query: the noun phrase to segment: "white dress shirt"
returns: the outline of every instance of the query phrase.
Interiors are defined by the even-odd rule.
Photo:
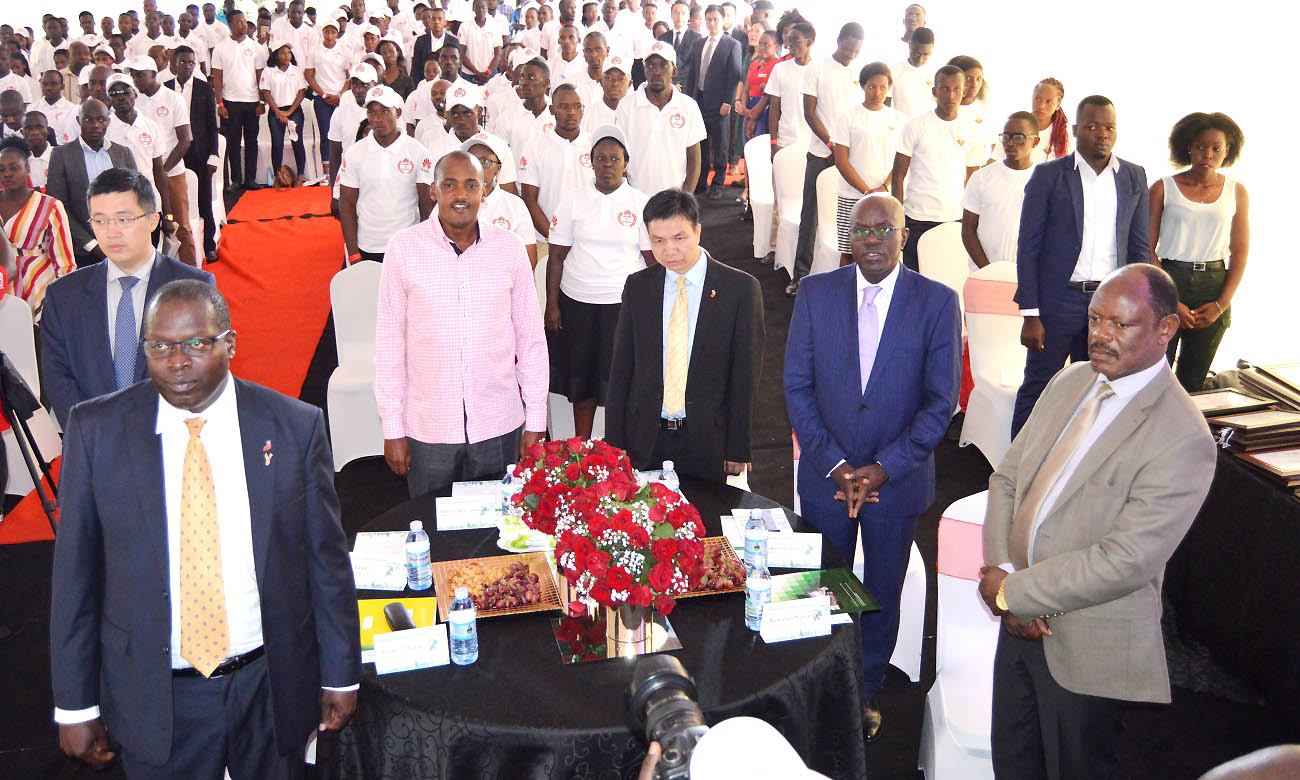
[[[1108,384],[1115,394],[1102,402],[1093,425],[1071,458],[1066,464],[1059,477],[1045,496],[1034,519],[1029,542],[1029,564],[1033,564],[1033,547],[1039,528],[1078,466],[1095,443],[1135,396],[1149,384],[1160,372],[1168,370],[1162,358],[1144,370],[1111,381],[1099,374],[1093,386],[1062,429],[1062,435],[1079,410],[1092,394],[1098,384]],[[1003,562],[1000,567],[1009,572],[1016,570],[1010,562]]]
[[[1117,223],[1117,190],[1115,174],[1119,169],[1119,159],[1112,155],[1108,164],[1099,175],[1078,153],[1074,153],[1075,168],[1079,171],[1082,186],[1084,219],[1080,253],[1070,280],[1075,281],[1099,281],[1117,267],[1116,227]]]
[[[107,320],[105,324],[109,340],[109,354],[112,355],[115,347],[115,326],[118,307],[120,301],[122,288],[119,280],[127,275],[112,258],[106,260],[107,282],[106,286],[107,304]],[[139,338],[149,281],[153,269],[158,260],[157,252],[150,261],[130,275],[140,280],[131,290],[131,294],[135,324],[135,332]]]

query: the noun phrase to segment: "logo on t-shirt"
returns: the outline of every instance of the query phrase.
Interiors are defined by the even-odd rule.
[[[161,118],[166,118],[169,114],[169,109],[164,105],[160,105],[156,107],[156,115]]]
[[[433,164],[430,158],[427,157],[423,159],[421,166],[423,170],[430,170],[433,168]]]
[[[669,121],[670,126],[675,129],[679,129],[683,128],[686,122],[685,117],[680,113],[675,113],[670,116]]]
[[[547,122],[543,124],[541,132],[544,134],[548,133],[553,130],[555,126],[554,122]]]
[[[410,159],[404,158],[396,164],[397,170],[399,174],[406,175],[411,174],[414,170],[414,164]]]
[[[551,224],[552,230],[558,226],[558,217],[554,215],[551,219]]]
[[[956,143],[960,146],[964,146],[965,143],[965,139],[961,137],[957,137],[956,139]]]
[[[453,93],[453,97],[463,97],[467,94],[466,90],[462,87],[457,87]]]
[[[522,155],[519,160],[518,168],[522,170],[528,168],[528,161],[526,155]]]
[[[245,57],[249,57],[253,56],[254,52],[253,48],[241,48],[241,52]]]
[[[146,132],[142,132],[138,134],[138,139],[141,145],[147,147],[152,146],[153,140],[150,134]]]
[[[504,216],[500,216],[493,220],[492,224],[505,230],[510,231],[512,228],[511,222]]]
[[[637,218],[636,214],[629,210],[625,210],[618,215],[617,220],[623,227],[634,227],[637,222]]]
[[[582,153],[579,158],[579,162],[582,167],[589,168],[591,167],[591,157],[590,153]]]
[[[982,117],[976,117],[973,121],[977,124],[981,124],[983,120]]]

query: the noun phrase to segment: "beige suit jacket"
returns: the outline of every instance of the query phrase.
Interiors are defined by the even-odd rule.
[[[1077,693],[1134,701],[1170,702],[1170,691],[1161,627],[1161,586],[1165,564],[1189,528],[1209,490],[1216,463],[1215,447],[1206,423],[1167,367],[1133,398],[1089,449],[1045,516],[1032,543],[1032,565],[1005,578],[1005,597],[1011,612],[1025,620],[1048,615],[1053,634],[1042,639],[1049,670],[1060,686]],[[1010,561],[1008,540],[1013,516],[1050,449],[1097,378],[1089,362],[1066,367],[1049,382],[1027,422],[990,478],[989,500],[984,529],[984,559],[990,566]]]

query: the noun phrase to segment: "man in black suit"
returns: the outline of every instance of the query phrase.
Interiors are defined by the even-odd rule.
[[[110,740],[118,741],[127,777],[219,780],[225,775],[274,780],[304,777],[304,749],[312,732],[339,730],[355,710],[361,662],[356,597],[333,479],[330,450],[320,410],[229,374],[236,339],[225,301],[214,288],[194,279],[165,284],[145,312],[145,347],[152,380],[77,406],[65,431],[60,529],[54,552],[50,638],[55,713],[63,751],[101,769],[116,757]]]
[[[92,225],[106,261],[80,269],[51,283],[47,289],[40,332],[42,385],[61,426],[66,428],[72,407],[85,400],[118,391],[147,378],[146,362],[138,346],[141,320],[148,302],[164,284],[177,279],[195,279],[213,285],[213,276],[155,251],[150,237],[160,218],[153,188],[142,174],[124,169],[108,169],[90,184],[87,194]]]
[[[435,7],[426,11],[422,20],[426,30],[415,40],[410,73],[412,78],[417,80],[424,75],[424,64],[426,60],[436,59],[438,52],[446,45],[459,43],[455,35],[447,31],[446,12],[442,7]]]
[[[88,204],[85,196],[92,176],[109,168],[136,169],[133,155],[128,147],[110,142],[105,138],[109,117],[108,107],[97,99],[88,98],[79,109],[77,122],[80,128],[79,142],[57,146],[52,150],[45,192],[62,202],[68,215],[77,267],[84,267],[102,260],[105,256],[91,229]]]
[[[688,65],[689,56],[695,44],[702,37],[699,33],[689,28],[690,4],[684,0],[676,0],[671,7],[671,30],[658,38],[662,41],[673,44],[678,64],[682,63],[673,80],[675,85],[682,88],[694,82],[689,80],[690,72]]]
[[[178,76],[164,85],[182,95],[189,106],[192,141],[183,159],[186,168],[194,172],[198,181],[197,192],[198,206],[203,222],[203,252],[208,263],[216,262],[215,231],[216,227],[212,207],[212,177],[220,163],[218,152],[218,131],[215,96],[210,85],[205,80],[192,78],[197,62],[195,53],[187,46],[180,46],[174,51],[172,65]]]
[[[615,336],[606,413],[606,441],[625,449],[638,469],[656,468],[665,460],[673,460],[678,473],[721,482],[729,475],[741,475],[750,461],[751,419],[761,366],[765,331],[761,290],[755,278],[714,260],[699,245],[698,203],[690,193],[667,189],[650,198],[642,213],[658,264],[630,275],[625,284]]]
[[[691,94],[698,104],[705,123],[707,138],[702,147],[703,171],[695,191],[701,191],[711,169],[714,175],[706,196],[711,200],[720,200],[730,156],[730,114],[737,84],[741,76],[741,47],[734,39],[722,31],[723,12],[720,6],[710,4],[705,12],[705,27],[708,35],[695,43],[688,61],[692,81],[687,82]]]

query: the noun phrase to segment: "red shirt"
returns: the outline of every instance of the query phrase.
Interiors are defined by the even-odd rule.
[[[747,87],[747,95],[752,98],[760,97],[763,93],[770,74],[775,65],[782,60],[775,57],[765,62],[759,59],[754,59],[750,63],[746,81]]]

